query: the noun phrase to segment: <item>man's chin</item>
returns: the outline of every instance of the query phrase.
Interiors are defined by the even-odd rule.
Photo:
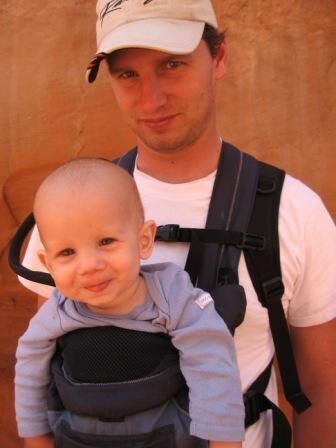
[[[154,152],[164,154],[178,153],[194,143],[195,139],[189,138],[170,138],[166,136],[159,136],[155,138],[148,138],[140,139],[140,147],[141,143],[146,147]]]

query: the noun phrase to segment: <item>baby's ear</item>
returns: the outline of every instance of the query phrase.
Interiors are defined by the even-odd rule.
[[[45,268],[50,272],[50,266],[49,264],[47,255],[45,250],[43,248],[41,251],[40,249],[37,253],[39,259]]]
[[[156,231],[156,225],[154,221],[152,220],[147,220],[142,226],[139,237],[140,251],[140,255],[141,259],[145,259],[149,258],[151,254],[153,249]]]

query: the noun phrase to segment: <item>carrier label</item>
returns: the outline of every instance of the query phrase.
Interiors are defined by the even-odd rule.
[[[213,302],[213,300],[211,296],[208,294],[206,293],[202,295],[197,299],[195,300],[196,304],[202,309],[203,309],[209,304]]]

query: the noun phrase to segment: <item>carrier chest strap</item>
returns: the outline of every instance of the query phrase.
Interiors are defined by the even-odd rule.
[[[169,224],[158,226],[156,234],[156,241],[173,242],[192,242],[193,235],[197,236],[200,242],[209,243],[214,243],[237,246],[240,249],[258,250],[263,251],[265,244],[265,238],[261,235],[247,233],[236,231],[213,229],[187,228],[180,227],[179,225],[173,224]]]

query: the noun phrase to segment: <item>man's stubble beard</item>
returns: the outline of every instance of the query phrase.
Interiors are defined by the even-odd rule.
[[[152,150],[156,152],[163,153],[175,153],[180,151],[196,142],[202,133],[202,130],[198,127],[194,127],[188,131],[188,132],[170,139],[165,137],[155,136],[148,135],[147,133],[142,133],[145,135],[138,135],[138,138],[148,147]]]
[[[197,103],[205,106],[202,108],[203,112],[192,119],[177,135],[168,136],[158,134],[137,128],[135,125],[129,124],[130,127],[140,141],[155,152],[162,153],[176,153],[194,144],[200,137],[206,129],[209,123],[214,119],[215,107],[214,93],[209,89],[201,95],[202,101]]]

